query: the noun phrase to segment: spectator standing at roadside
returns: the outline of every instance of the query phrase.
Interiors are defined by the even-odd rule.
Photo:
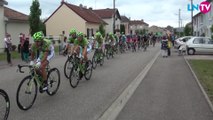
[[[20,40],[20,50],[21,54],[21,58],[24,62],[24,58],[23,51],[24,47],[23,47],[25,39],[25,35],[22,33],[21,32],[19,36]]]
[[[5,36],[4,41],[5,51],[7,55],[7,60],[8,64],[12,66],[11,57],[11,52],[10,52],[12,48],[11,38],[9,34],[6,34],[6,38]]]
[[[29,37],[26,37],[23,45],[23,57],[25,62],[29,62]]]
[[[167,34],[168,44],[168,56],[171,56],[171,51],[172,43],[172,39],[171,34]]]
[[[168,38],[167,40],[166,36],[163,36],[161,43],[162,56],[165,57],[169,56],[168,55],[168,52],[167,54],[168,50]]]

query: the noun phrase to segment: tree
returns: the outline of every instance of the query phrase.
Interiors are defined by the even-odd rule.
[[[30,8],[30,14],[29,18],[30,28],[31,31],[30,32],[32,36],[35,32],[41,31],[41,23],[42,23],[40,19],[41,12],[40,5],[38,0],[33,0],[32,4]]]
[[[184,29],[184,35],[186,36],[190,36],[191,34],[192,29],[187,25],[186,25]]]
[[[103,35],[101,36],[105,37],[105,31],[103,23],[101,23],[99,27],[99,32]]]
[[[125,33],[125,27],[122,23],[120,26],[120,31],[121,33]]]

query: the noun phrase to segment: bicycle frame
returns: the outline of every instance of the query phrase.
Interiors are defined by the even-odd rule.
[[[25,73],[20,69],[23,67],[28,67],[29,69],[29,74],[31,77],[32,78],[29,82],[29,86],[28,87],[30,88],[26,88],[31,91],[32,89],[32,85],[34,81],[32,80],[34,80],[39,84],[37,85],[42,86],[43,82],[44,81],[39,79],[40,76],[42,76],[38,74],[36,70],[35,66],[26,65],[22,66],[18,65],[18,66],[20,73]],[[47,73],[49,68],[50,68],[48,64],[46,69]]]
[[[76,56],[74,58],[74,67],[78,67],[76,68],[79,69],[81,73],[84,73],[85,71],[85,64],[83,63],[85,63],[82,57],[80,58]]]

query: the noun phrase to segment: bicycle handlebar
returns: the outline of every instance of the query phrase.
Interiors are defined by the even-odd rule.
[[[28,65],[20,65],[19,63],[18,68],[18,69],[20,73],[24,73],[25,72],[21,70],[23,66],[24,67],[27,67],[32,68],[34,66]]]

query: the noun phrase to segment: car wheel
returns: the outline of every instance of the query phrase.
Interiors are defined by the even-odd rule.
[[[193,48],[189,48],[188,51],[189,56],[190,55],[194,55],[195,54],[195,50]]]

